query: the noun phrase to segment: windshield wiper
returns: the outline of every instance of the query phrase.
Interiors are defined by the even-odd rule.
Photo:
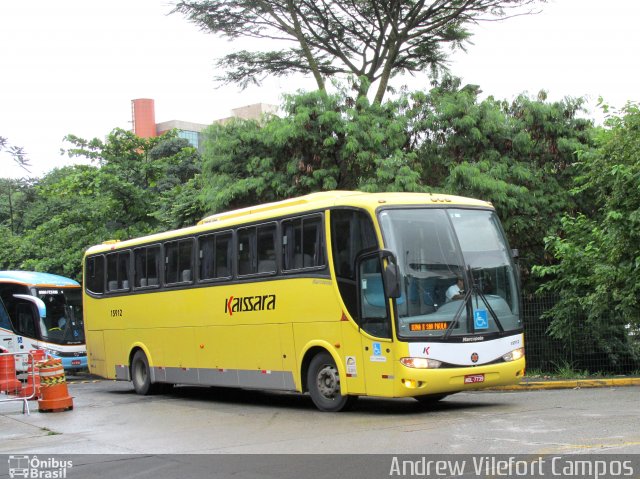
[[[472,292],[472,288],[466,291],[463,299],[460,304],[452,321],[447,328],[443,336],[443,339],[447,339],[450,335],[457,324],[462,313],[462,311],[466,308],[471,297]]]
[[[494,320],[501,334],[505,331],[497,315],[489,303],[485,295],[473,279],[473,275],[471,273],[471,268],[468,266],[468,278],[471,278],[471,287],[465,293],[465,295],[458,308],[451,323],[447,328],[443,337],[443,339],[447,339],[450,335],[458,322],[463,310],[467,307],[473,293],[480,297],[490,315]]]
[[[477,294],[482,300],[495,322],[500,332],[504,332],[504,329],[497,315],[489,303],[484,294],[478,287],[474,285],[473,289],[475,290]]]

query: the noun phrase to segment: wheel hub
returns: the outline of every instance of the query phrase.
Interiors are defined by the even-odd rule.
[[[333,399],[340,391],[340,382],[338,373],[336,369],[330,366],[325,366],[318,372],[317,381],[318,390],[324,397]]]

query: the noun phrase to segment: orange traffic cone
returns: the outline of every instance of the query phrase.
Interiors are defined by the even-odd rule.
[[[21,382],[16,378],[15,357],[11,354],[2,354],[0,357],[0,392],[5,392],[8,394],[15,394],[21,390]]]
[[[31,356],[30,358],[29,367],[27,371],[27,381],[19,395],[26,398],[37,399],[41,397],[41,383],[39,371],[40,364],[45,358],[45,354],[44,350],[30,350],[29,352]]]
[[[73,409],[73,401],[68,393],[64,371],[61,359],[50,359],[40,363],[40,372],[41,390],[42,398],[38,400],[39,412],[59,412]]]

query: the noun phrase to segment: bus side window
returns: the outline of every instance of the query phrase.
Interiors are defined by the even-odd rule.
[[[230,232],[202,236],[198,239],[199,273],[199,280],[201,281],[219,278],[229,278],[231,275],[231,257],[232,235]]]
[[[232,273],[231,269],[232,247],[232,233],[225,233],[223,234],[216,235],[215,254],[215,276],[221,278],[230,277]]]
[[[6,329],[6,330],[10,331],[13,329],[10,320],[3,301],[0,298],[0,328]]]
[[[33,307],[30,303],[22,302],[18,302],[16,305],[16,315],[17,323],[16,328],[18,333],[24,336],[35,338],[36,337],[34,320],[35,318]]]
[[[193,261],[193,239],[179,240],[165,243],[165,284],[188,283],[192,281]]]
[[[105,290],[104,285],[105,280],[104,275],[105,275],[104,256],[98,255],[86,259],[85,274],[85,286],[88,292],[89,291],[96,294],[103,294]]]
[[[107,291],[129,290],[129,274],[130,254],[129,250],[120,252],[110,253],[106,255],[107,267]]]
[[[238,230],[237,240],[238,246],[237,245],[238,255],[237,259],[238,263],[238,275],[246,275],[258,272],[257,271],[256,238],[256,230],[255,226],[250,228],[243,228]]]
[[[292,270],[324,266],[325,262],[324,257],[324,246],[322,240],[322,222],[320,217],[314,216],[315,217],[297,218],[291,220],[283,221],[283,235],[282,239],[283,249],[283,270]]]
[[[159,245],[137,248],[134,252],[134,279],[136,288],[158,287],[161,270],[161,254]]]
[[[363,251],[377,247],[377,239],[372,221],[368,214],[363,211],[350,209],[336,209],[331,211],[331,239],[334,267],[341,296],[352,318],[359,322],[358,313],[358,302],[356,280],[355,262],[358,255]]]
[[[257,231],[258,273],[272,273],[276,272],[276,227],[273,223],[269,225],[261,226],[257,227]]]
[[[255,227],[242,228],[238,230],[238,275],[246,275],[258,273],[276,273],[276,228],[275,224],[268,224]]]

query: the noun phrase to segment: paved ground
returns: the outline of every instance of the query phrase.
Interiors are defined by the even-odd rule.
[[[553,382],[554,390],[541,390],[552,384],[525,384],[517,390],[485,391],[455,394],[428,409],[412,399],[388,399],[361,398],[353,411],[336,414],[317,412],[308,396],[243,390],[179,387],[168,394],[143,397],[135,394],[129,383],[93,380],[89,378],[70,378],[69,391],[74,398],[74,411],[41,414],[33,401],[31,416],[24,415],[18,403],[0,404],[0,454],[28,453],[203,454],[256,454],[433,453],[456,453],[537,454],[599,452],[614,453],[640,453],[640,407],[640,388],[627,385],[639,382],[618,379],[613,382],[575,381]]]

